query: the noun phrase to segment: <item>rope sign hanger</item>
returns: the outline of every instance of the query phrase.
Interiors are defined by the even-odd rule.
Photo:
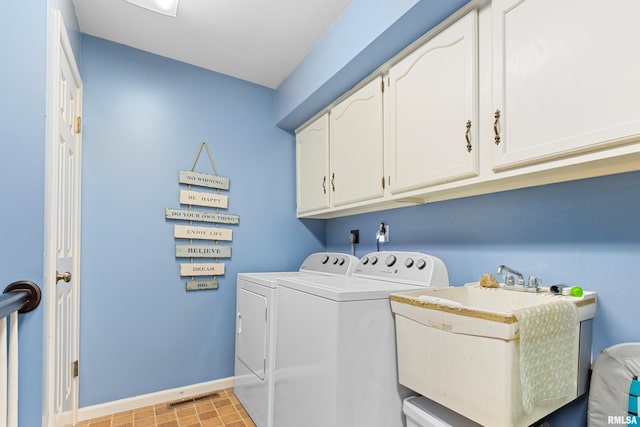
[[[206,142],[204,141],[203,141],[200,146],[197,154],[190,170],[193,172],[197,163],[198,160],[201,154],[203,146],[205,149],[206,147],[207,154],[215,175],[218,176],[218,173],[210,151],[208,146]]]

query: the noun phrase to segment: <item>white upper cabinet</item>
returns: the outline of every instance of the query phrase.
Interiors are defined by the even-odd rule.
[[[329,125],[328,112],[297,133],[296,138],[297,198],[297,208],[298,214],[329,208]]]
[[[640,40],[640,0],[491,0],[474,0],[381,67],[358,87],[324,109],[325,114],[297,133],[298,216],[326,218],[570,180],[640,170],[640,57],[637,53]]]
[[[478,175],[478,130],[477,17],[476,11],[472,11],[403,59],[389,70],[385,94],[385,174],[389,190],[393,194]]]
[[[640,39],[640,0],[618,0],[611,2],[596,0],[493,0],[492,5],[493,47],[493,112],[499,109],[499,117],[495,119],[494,130],[497,137],[492,169],[497,172],[595,151],[627,143],[640,135],[640,57],[637,53]]]
[[[383,170],[383,129],[381,76],[373,80],[331,109],[330,114],[330,164],[331,174],[330,181],[332,206],[338,206],[383,197],[384,191],[382,184]]]

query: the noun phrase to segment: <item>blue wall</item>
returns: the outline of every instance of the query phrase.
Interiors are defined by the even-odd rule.
[[[324,222],[296,220],[295,215],[295,161],[293,135],[274,126],[274,91],[255,85],[89,36],[83,36],[81,69],[85,88],[83,132],[83,191],[81,304],[80,407],[167,389],[233,376],[236,273],[240,271],[296,270],[306,255],[324,248]],[[240,215],[240,226],[233,226],[232,256],[218,290],[185,292],[185,280],[179,277],[179,264],[174,255],[173,222],[164,218],[165,208],[179,208],[178,170],[189,170],[202,140],[208,142],[219,174],[231,178],[228,212]],[[204,150],[194,171],[214,173]]]
[[[327,250],[349,251],[348,236],[351,229],[359,229],[361,244],[356,248],[358,257],[375,250],[375,231],[381,221],[390,225],[390,242],[380,250],[416,250],[439,256],[447,266],[451,283],[457,285],[477,281],[485,273],[494,273],[498,265],[505,264],[528,275],[535,275],[543,279],[543,286],[558,283],[574,284],[598,292],[598,303],[593,332],[593,359],[605,348],[618,343],[639,340],[635,326],[640,319],[638,308],[640,289],[637,283],[637,267],[640,261],[640,172],[630,173],[504,192],[348,217],[327,221]],[[552,426],[586,425],[586,398],[558,411],[550,420]]]
[[[4,60],[0,69],[0,141],[2,148],[0,174],[0,262],[0,291],[11,282],[24,279],[33,281],[43,288],[44,204],[45,78],[47,6],[35,0],[3,3],[3,16],[9,16],[0,27],[0,56]],[[42,392],[42,354],[43,350],[42,319],[43,309],[42,305],[34,311],[20,316],[19,321],[20,350],[19,367],[19,418],[22,426],[37,425],[41,418]],[[20,43],[9,42],[20,39]]]

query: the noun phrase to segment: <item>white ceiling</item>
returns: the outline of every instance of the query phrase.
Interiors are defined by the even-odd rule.
[[[235,77],[275,89],[302,60],[323,35],[354,0],[180,0],[176,18],[152,12],[122,0],[73,0],[81,32]]]

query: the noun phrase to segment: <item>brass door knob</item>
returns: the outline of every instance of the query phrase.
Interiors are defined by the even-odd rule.
[[[56,282],[58,282],[61,280],[62,280],[67,283],[71,281],[71,274],[70,272],[66,272],[61,274],[57,272],[56,273]]]

